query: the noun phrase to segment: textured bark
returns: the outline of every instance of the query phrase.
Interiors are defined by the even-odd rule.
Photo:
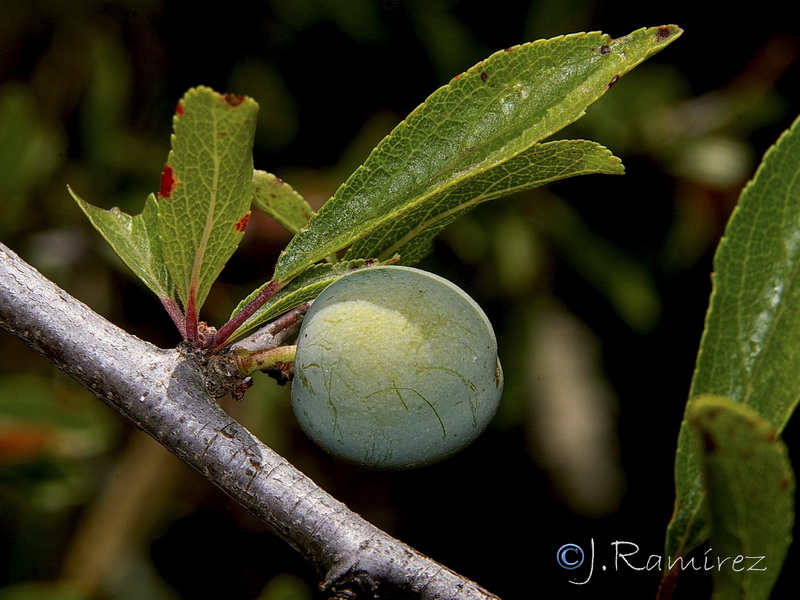
[[[139,427],[258,517],[317,567],[323,577],[322,584],[332,597],[353,598],[487,599],[494,595],[379,530],[319,488],[311,480],[261,442],[219,407],[207,390],[207,370],[201,358],[188,351],[160,349],[121,330],[57,287],[0,243],[0,325],[27,342],[33,348]]]

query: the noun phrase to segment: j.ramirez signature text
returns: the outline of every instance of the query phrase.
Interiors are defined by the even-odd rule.
[[[613,550],[613,567],[615,571],[627,568],[635,571],[670,570],[721,571],[726,568],[736,572],[747,571],[767,571],[766,566],[762,564],[766,556],[746,556],[725,557],[713,555],[713,549],[709,548],[703,555],[693,556],[687,559],[679,556],[675,558],[652,554],[646,557],[640,553],[640,547],[633,542],[623,541],[615,541],[611,543]],[[596,562],[594,539],[591,539],[590,552],[588,558],[582,547],[575,544],[565,544],[557,551],[557,562],[563,569],[574,570],[585,565],[584,570],[588,568],[588,575],[584,581],[569,580],[572,584],[582,585],[588,583],[594,573]],[[608,565],[600,564],[599,569],[606,571]]]

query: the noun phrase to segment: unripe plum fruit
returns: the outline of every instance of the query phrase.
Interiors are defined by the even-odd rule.
[[[352,272],[327,287],[312,304],[299,330],[292,388],[292,407],[303,430],[320,446],[337,457],[368,467],[386,469],[412,468],[436,462],[464,448],[484,430],[496,411],[504,385],[493,328],[477,303],[453,283],[430,273],[410,267],[380,266]]]

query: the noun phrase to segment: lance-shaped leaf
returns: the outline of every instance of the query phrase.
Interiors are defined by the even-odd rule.
[[[314,299],[329,285],[341,277],[354,270],[381,263],[361,259],[340,261],[335,263],[325,263],[314,265],[304,271],[274,295],[239,327],[235,331],[226,341],[230,342],[239,339],[254,329],[306,302]],[[238,313],[262,292],[269,282],[250,294],[247,298],[243,299],[233,312],[232,317]]]
[[[187,314],[187,324],[190,328],[213,283],[240,241],[248,220],[253,191],[252,148],[258,105],[250,98],[219,94],[208,88],[200,87],[189,90],[178,105],[173,124],[172,148],[162,176],[159,197],[159,229],[166,263]]]
[[[286,282],[309,265],[352,244],[377,229],[389,228],[402,212],[429,199],[443,198],[442,189],[464,185],[466,180],[495,169],[577,119],[625,73],[676,39],[682,31],[674,25],[641,30],[614,40],[602,33],[583,33],[529,43],[498,52],[436,91],[387,136],[310,222],[307,228],[294,237],[276,265],[275,280]],[[429,207],[431,214],[439,212],[435,201]],[[502,168],[494,176],[504,177]]]
[[[162,302],[175,300],[175,290],[165,264],[158,231],[158,206],[155,195],[151,194],[147,199],[142,213],[135,216],[128,215],[117,208],[106,210],[94,206],[81,199],[69,188],[70,193],[95,228],[104,238],[122,260]]]
[[[444,188],[424,199],[399,207],[396,213],[383,225],[375,228],[354,243],[346,254],[346,258],[366,258],[373,257],[382,260],[399,253],[402,264],[413,264],[428,254],[433,239],[444,227],[480,203],[544,185],[565,178],[592,173],[621,174],[625,171],[620,160],[604,147],[593,142],[581,140],[563,140],[535,145],[529,150],[512,158],[499,166],[476,174]]]
[[[314,211],[301,195],[281,179],[270,173],[263,171],[255,170],[254,177],[253,204],[266,213],[291,233],[296,234],[305,226],[313,215]]]
[[[783,565],[790,544],[794,517],[794,478],[786,447],[767,422],[747,406],[720,397],[702,396],[691,402],[690,425],[697,441],[696,449],[706,485],[710,520],[711,560],[703,560],[710,564],[714,582],[714,598],[729,600],[767,600]]]
[[[713,288],[689,398],[707,394],[722,396],[750,407],[765,420],[774,431],[781,432],[800,399],[800,201],[800,123],[799,119],[767,153],[754,178],[744,189],[715,255]],[[708,538],[708,518],[705,489],[688,421],[685,417],[679,436],[675,467],[676,493],[675,511],[667,530],[665,553],[672,556],[685,555]]]

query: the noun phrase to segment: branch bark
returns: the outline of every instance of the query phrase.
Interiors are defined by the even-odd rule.
[[[310,479],[261,442],[219,407],[207,391],[203,362],[189,352],[160,349],[121,330],[48,280],[0,243],[0,325],[23,340],[113,408],[133,422],[270,527],[317,567],[322,576],[321,587],[335,598],[379,598],[383,596],[441,600],[449,598],[462,600],[498,598],[483,588],[430,559],[373,526],[315,485]]]

